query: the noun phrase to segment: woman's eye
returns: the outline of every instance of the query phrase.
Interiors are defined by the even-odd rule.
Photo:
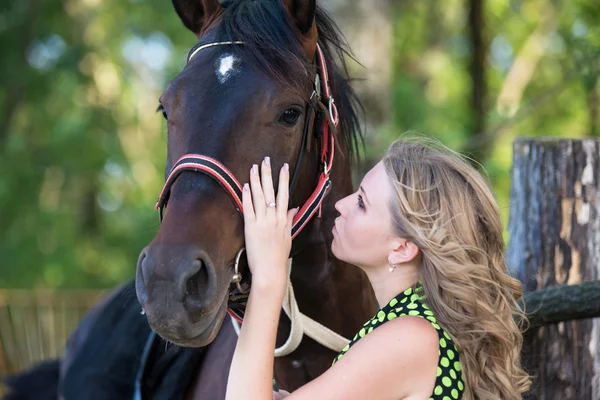
[[[362,196],[360,195],[358,195],[357,203],[359,207],[359,208],[364,209],[365,209],[365,207]]]
[[[282,114],[279,121],[284,125],[290,127],[294,126],[297,122],[300,116],[300,111],[294,108],[289,108]]]

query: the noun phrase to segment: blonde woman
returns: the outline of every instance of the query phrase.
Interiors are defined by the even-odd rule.
[[[359,267],[367,274],[381,308],[335,359],[331,368],[318,378],[285,397],[290,400],[363,399],[520,399],[531,381],[520,365],[521,331],[515,320],[526,320],[515,303],[522,293],[519,282],[507,274],[499,208],[486,181],[467,161],[442,146],[415,140],[402,139],[393,143],[383,160],[367,173],[356,192],[338,202],[336,208],[340,215],[335,222],[332,251],[336,257]],[[275,199],[270,166],[266,157],[259,173],[256,167],[243,191],[246,245],[253,281],[248,307],[230,371],[227,399],[272,400],[273,355],[276,331],[286,284],[286,263],[291,244],[290,229],[295,210],[287,210],[289,173],[286,165],[281,170],[275,208],[266,207],[265,199]]]

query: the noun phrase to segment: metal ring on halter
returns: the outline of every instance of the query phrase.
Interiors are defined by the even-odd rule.
[[[232,278],[232,283],[235,283],[240,293],[245,294],[249,292],[245,290],[241,287],[240,283],[242,279],[242,275],[239,271],[239,262],[242,254],[245,250],[245,247],[242,247],[237,253],[234,265],[234,274]]]
[[[266,204],[268,208],[272,208],[276,207],[276,203],[274,202],[267,202]]]
[[[336,118],[336,116],[334,116],[333,108],[334,106],[334,98],[332,97],[329,98],[329,103],[328,105],[331,122],[335,124],[337,123]]]

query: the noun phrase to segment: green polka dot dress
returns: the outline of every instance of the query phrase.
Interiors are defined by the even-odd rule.
[[[422,287],[418,286],[416,290],[409,288],[394,298],[371,319],[365,323],[349,344],[342,350],[334,360],[333,365],[359,340],[387,321],[403,316],[410,315],[427,319],[438,332],[439,340],[439,357],[436,380],[434,390],[429,399],[434,400],[457,400],[461,398],[464,390],[464,379],[457,349],[450,337],[437,323],[435,316],[426,303],[422,291]]]

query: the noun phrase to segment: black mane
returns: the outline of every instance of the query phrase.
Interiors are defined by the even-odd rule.
[[[314,79],[313,68],[304,55],[300,42],[284,8],[281,0],[228,0],[222,3],[225,9],[218,33],[218,40],[226,41],[230,40],[243,41],[245,46],[235,46],[237,51],[241,53],[243,57],[269,76],[284,85],[304,91]],[[361,103],[351,87],[345,57],[352,57],[345,39],[332,19],[323,8],[317,6],[316,19],[319,35],[319,43],[324,53],[330,73],[330,83],[339,113],[340,122],[338,131],[346,145],[346,149],[351,161],[359,158],[360,150],[364,144],[360,121],[363,110]]]

